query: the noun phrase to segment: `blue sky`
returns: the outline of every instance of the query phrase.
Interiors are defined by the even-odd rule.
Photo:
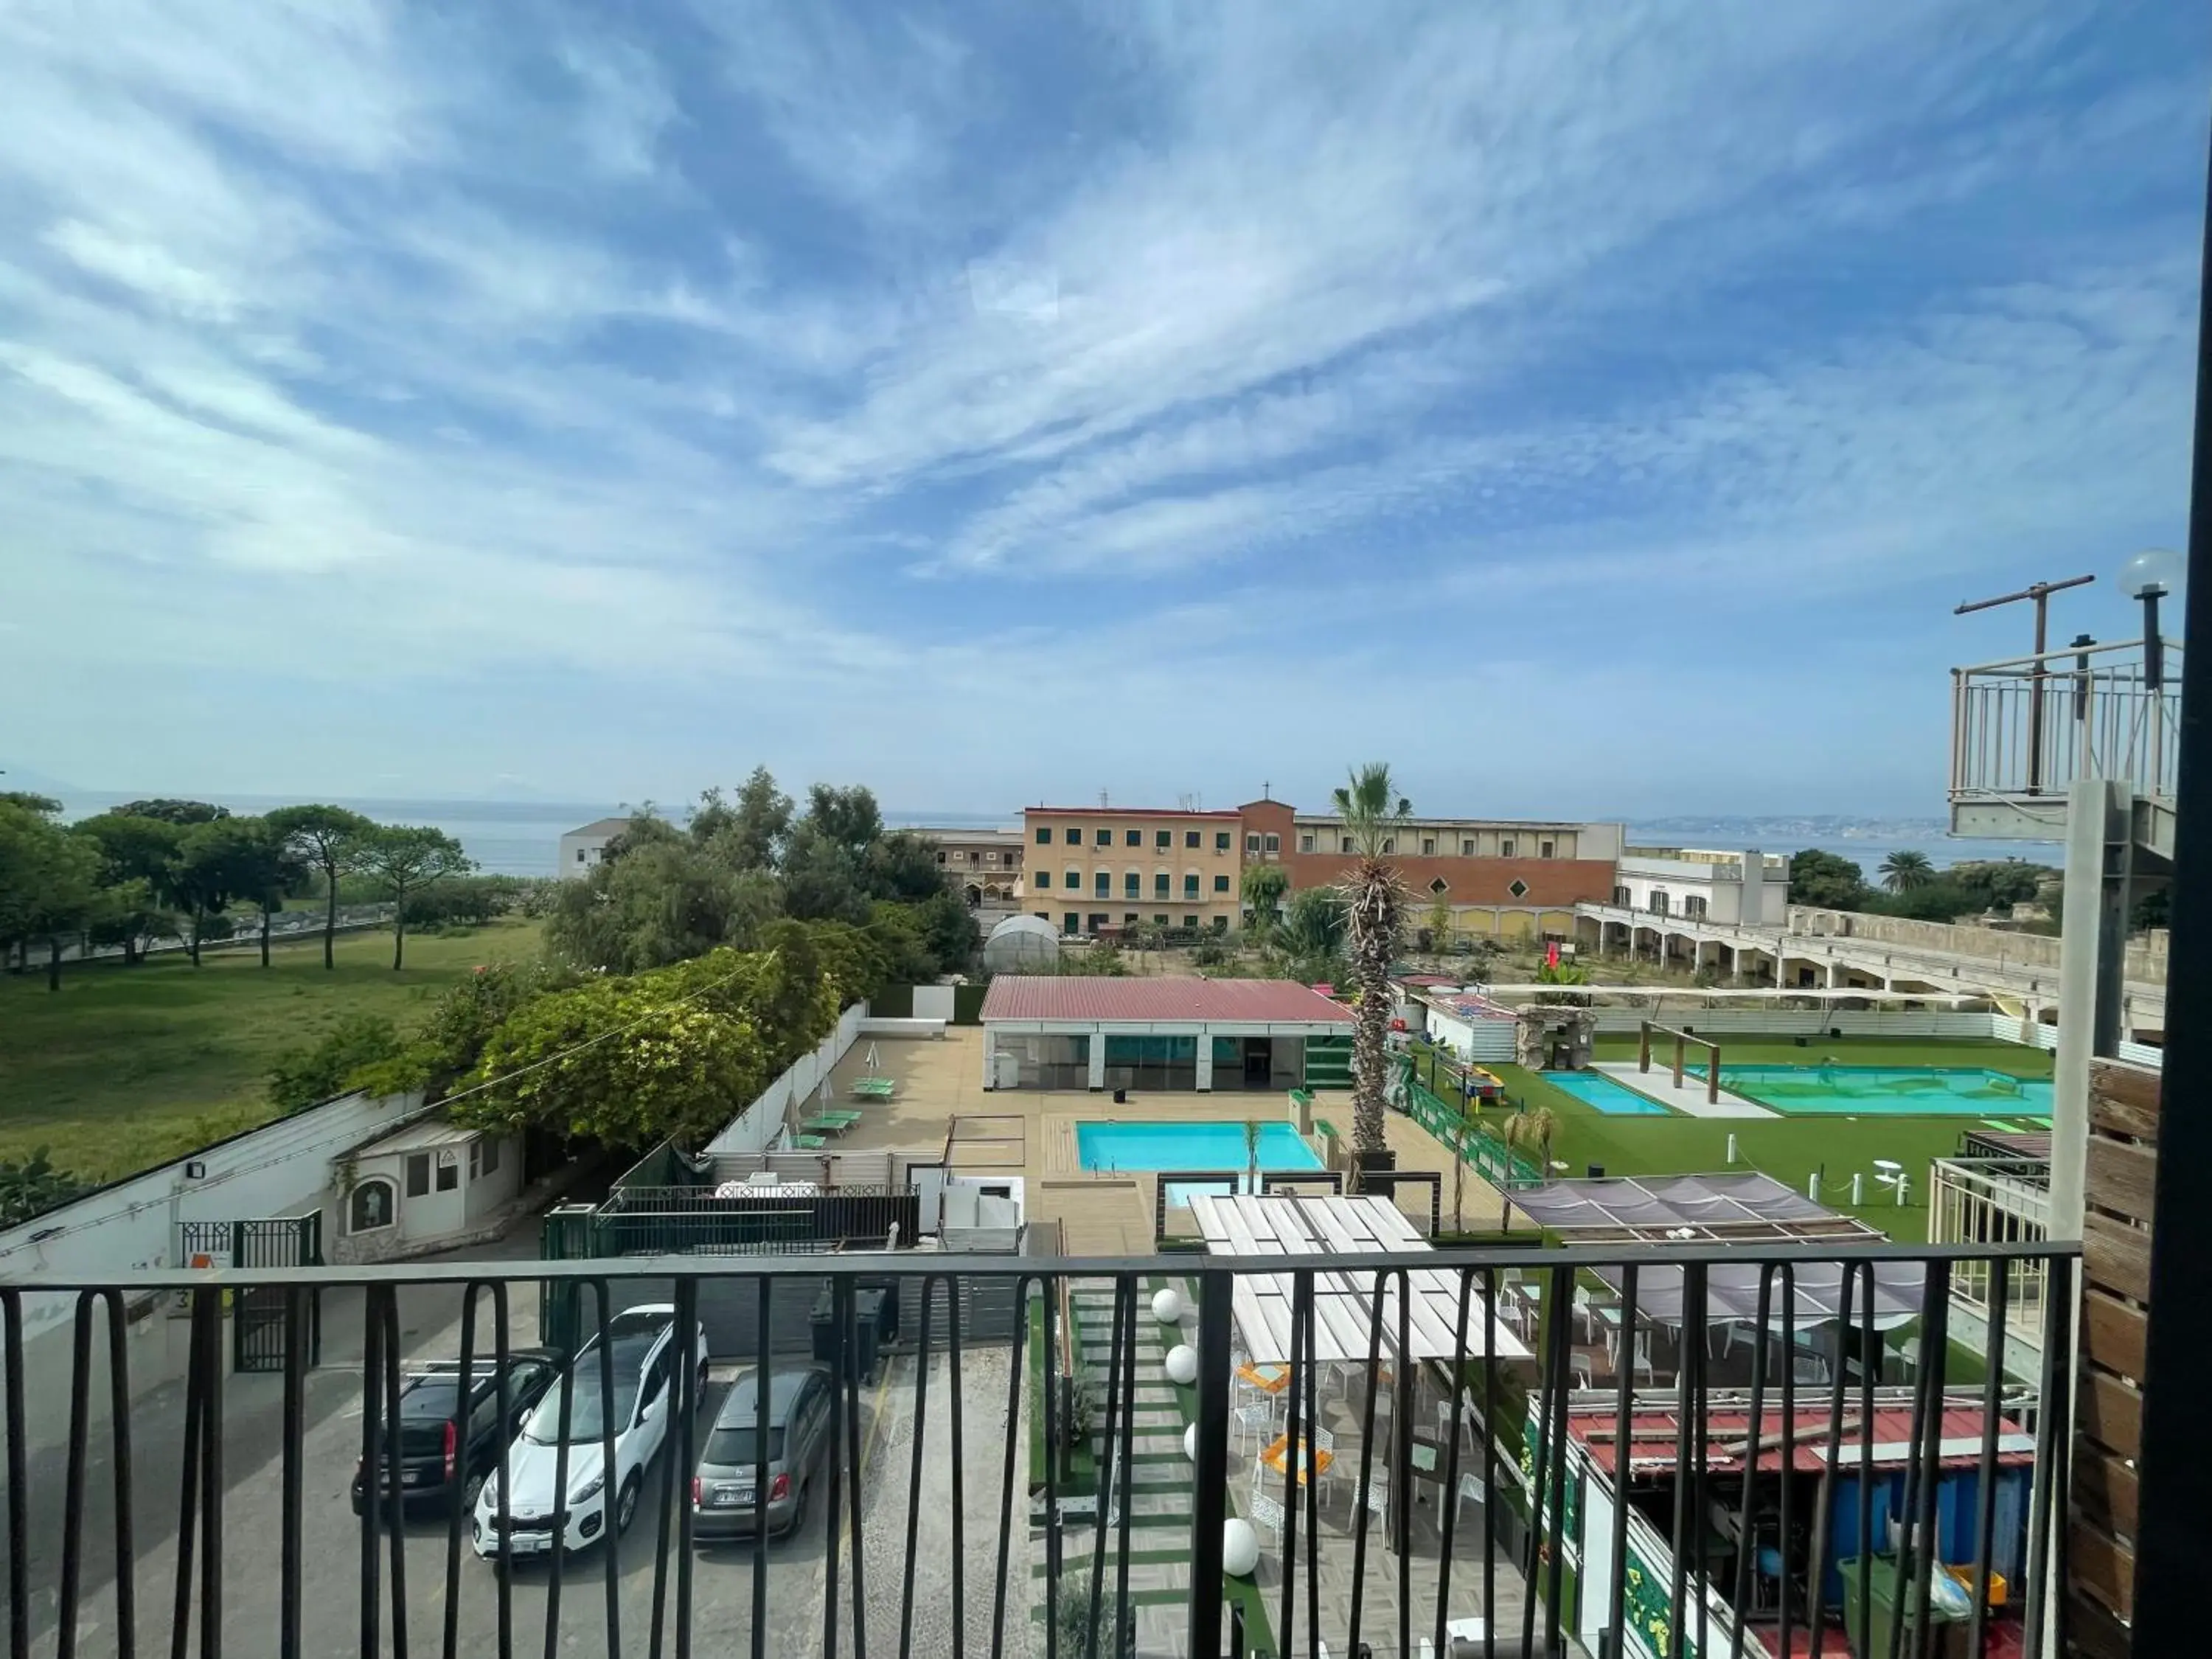
[[[1389,757],[1424,810],[1547,813],[1937,810],[1948,665],[2020,649],[2025,617],[1954,620],[1958,599],[2089,569],[2106,584],[2060,602],[2058,625],[2117,636],[2131,624],[2108,578],[2129,550],[2182,539],[2212,14],[2191,3],[1294,4],[596,5],[31,2],[0,19],[0,639],[11,674],[0,760],[96,788],[671,799],[765,761],[787,778],[869,781],[894,805],[990,811],[1042,799],[1317,798],[1352,760]]]

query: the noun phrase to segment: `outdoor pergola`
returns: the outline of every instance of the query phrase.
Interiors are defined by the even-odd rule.
[[[1210,1255],[1240,1258],[1423,1252],[1431,1248],[1393,1203],[1379,1196],[1294,1195],[1237,1196],[1198,1194],[1190,1206]],[[1479,1285],[1469,1292],[1466,1342],[1456,1340],[1461,1277],[1443,1269],[1418,1269],[1407,1273],[1407,1347],[1413,1360],[1479,1358],[1492,1352],[1500,1359],[1528,1359],[1529,1349],[1499,1320],[1490,1317]],[[1316,1273],[1314,1356],[1317,1364],[1365,1364],[1370,1353],[1376,1298],[1373,1276],[1349,1269]],[[1246,1352],[1254,1364],[1288,1364],[1291,1359],[1295,1265],[1277,1274],[1237,1275],[1233,1291],[1233,1316]],[[1397,1353],[1401,1303],[1395,1277],[1385,1282],[1379,1352],[1386,1360]]]
[[[1514,1203],[1564,1244],[1583,1246],[1685,1243],[1741,1245],[1749,1249],[1808,1243],[1852,1244],[1880,1241],[1880,1231],[1812,1200],[1762,1173],[1726,1173],[1661,1177],[1620,1177],[1565,1181],[1515,1190]],[[1722,1262],[1705,1267],[1705,1319],[1711,1324],[1756,1322],[1762,1277],[1769,1281],[1768,1328],[1782,1328],[1787,1289],[1790,1322],[1798,1330],[1836,1320],[1841,1312],[1843,1270],[1840,1262],[1809,1262],[1785,1270]],[[1917,1316],[1922,1310],[1927,1270],[1915,1263],[1875,1265],[1875,1323],[1884,1329]],[[1644,1267],[1638,1273],[1635,1305],[1640,1322],[1680,1326],[1685,1313],[1684,1270],[1679,1267]],[[1865,1276],[1862,1270],[1853,1274],[1851,1318],[1855,1326],[1865,1317]],[[1590,1270],[1618,1293],[1625,1280],[1618,1266]]]

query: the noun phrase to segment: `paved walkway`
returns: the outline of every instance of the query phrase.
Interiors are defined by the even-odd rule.
[[[1683,1087],[1674,1086],[1671,1067],[1655,1063],[1650,1073],[1640,1073],[1632,1062],[1599,1062],[1594,1068],[1628,1087],[1692,1116],[1710,1119],[1770,1119],[1781,1115],[1771,1109],[1722,1088],[1718,1103],[1707,1101],[1705,1080],[1686,1073]]]

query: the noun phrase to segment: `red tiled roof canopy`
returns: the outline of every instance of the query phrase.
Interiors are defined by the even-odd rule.
[[[1211,980],[1197,977],[1144,977],[1036,976],[1000,975],[992,980],[981,1012],[983,1021],[1017,1020],[1149,1023],[1176,1022],[1239,1022],[1297,1023],[1352,1026],[1353,1011],[1297,982],[1269,980]]]

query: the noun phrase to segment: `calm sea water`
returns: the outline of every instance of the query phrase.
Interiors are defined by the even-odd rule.
[[[337,802],[383,822],[433,825],[454,836],[486,872],[527,876],[556,875],[559,836],[566,831],[629,809],[620,803],[473,800],[360,798]],[[2054,866],[2063,863],[2061,843],[1953,840],[1933,826],[1924,834],[1875,836],[1793,836],[1772,832],[1746,838],[1738,828],[1717,824],[1687,833],[1677,823],[1663,830],[1629,828],[1630,842],[1637,845],[1690,845],[1723,849],[1751,845],[1770,853],[1792,853],[1811,845],[1859,863],[1869,881],[1889,853],[1905,848],[1923,852],[1939,867],[1969,860],[2017,858]],[[1019,823],[1018,814],[884,811],[885,822],[895,826],[991,827]],[[106,811],[133,796],[87,793],[64,797],[64,814],[72,819]],[[240,812],[261,812],[288,803],[284,798],[220,795],[216,802]]]
[[[383,823],[430,825],[454,836],[485,873],[549,878],[558,872],[557,845],[562,834],[603,817],[622,814],[629,809],[620,803],[520,802],[389,799],[342,799],[334,802]],[[1014,821],[1000,815],[885,811],[884,818],[892,826],[926,824],[950,827],[986,827]],[[64,797],[64,816],[70,819],[94,815],[138,797],[116,793],[81,793]],[[218,796],[209,798],[238,813],[259,813],[291,802],[280,797]]]

